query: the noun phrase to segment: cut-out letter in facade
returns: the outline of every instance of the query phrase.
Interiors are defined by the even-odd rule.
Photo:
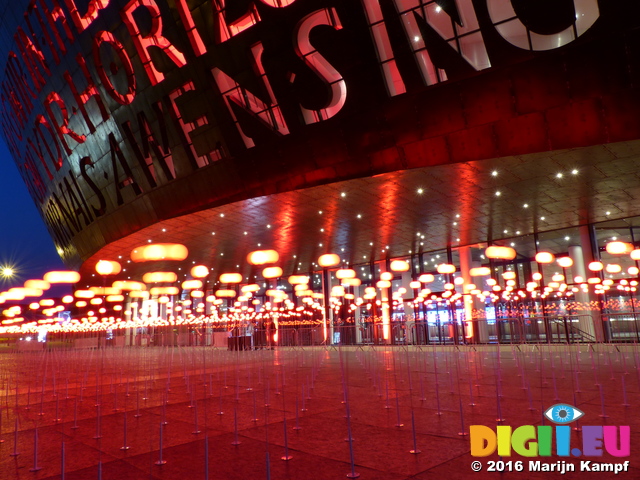
[[[511,0],[488,0],[488,8],[491,19],[496,29],[503,38],[514,46],[527,50],[538,51],[552,50],[563,46],[573,41],[587,31],[595,22],[599,18],[600,14],[597,0],[574,0],[575,21],[565,29],[555,34],[540,34],[529,29],[517,15],[513,6]],[[553,15],[553,11],[548,14]]]
[[[431,47],[425,39],[423,33],[423,25],[429,25],[452,49],[451,53],[459,56],[471,67],[477,71],[485,69],[491,66],[476,14],[471,0],[457,0],[448,3],[446,10],[433,0],[394,0],[397,10],[401,17],[408,40],[414,53],[424,80],[427,85],[432,85],[447,80],[447,72],[434,66],[429,51]]]
[[[270,98],[270,104],[265,103],[255,95],[244,88],[228,75],[217,67],[212,70],[213,77],[226,103],[230,113],[247,148],[255,146],[254,141],[243,130],[234,112],[233,104],[243,109],[252,115],[273,132],[280,135],[289,135],[289,130],[281,111],[277,103],[262,64],[263,45],[259,42],[251,49],[257,69],[261,76]]]
[[[299,56],[330,88],[330,96],[322,109],[318,110],[311,110],[301,107],[304,118],[306,124],[315,123],[333,117],[341,110],[345,103],[347,95],[346,83],[340,73],[310,44],[310,33],[315,27],[325,25],[330,26],[337,30],[343,29],[335,8],[318,10],[305,17],[297,26],[296,37],[296,50]]]
[[[152,0],[132,0],[122,9],[121,14],[122,18],[128,29],[137,52],[143,64],[152,85],[155,85],[164,80],[164,74],[158,71],[152,61],[148,51],[149,48],[154,47],[160,48],[175,65],[180,68],[186,65],[186,61],[184,56],[166,37],[162,36],[162,21],[158,5]],[[143,36],[135,19],[133,13],[140,7],[146,8],[151,17],[151,27],[145,36]]]

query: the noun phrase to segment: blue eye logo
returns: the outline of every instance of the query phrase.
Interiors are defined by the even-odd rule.
[[[560,424],[568,424],[580,418],[584,415],[584,412],[568,404],[557,404],[550,407],[544,412],[544,416],[553,423]]]

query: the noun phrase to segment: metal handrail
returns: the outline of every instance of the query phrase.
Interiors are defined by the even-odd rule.
[[[596,337],[590,333],[583,330],[573,325],[573,320],[586,315],[567,315],[562,317],[550,318],[550,322],[563,325],[567,334],[567,339],[568,343],[571,343],[571,338],[568,334],[569,329],[573,333],[580,336],[582,342],[596,342]],[[572,320],[569,323],[568,320]]]
[[[500,343],[508,342],[509,343],[552,343],[565,341],[571,343],[576,340],[580,342],[596,342],[595,336],[573,325],[574,321],[583,317],[593,318],[589,315],[574,315],[554,316],[544,315],[542,316],[534,316],[528,317],[524,316],[500,318],[495,319],[496,329],[496,340]],[[565,332],[559,331],[561,327]],[[579,339],[574,338],[576,335]]]

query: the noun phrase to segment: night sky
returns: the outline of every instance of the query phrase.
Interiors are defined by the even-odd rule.
[[[52,240],[34,203],[3,140],[0,138],[0,175],[2,186],[0,190],[0,266],[12,266],[16,271],[16,277],[8,282],[0,275],[0,291],[16,286],[22,286],[25,280],[32,279],[40,279],[49,270],[67,270],[59,257]]]

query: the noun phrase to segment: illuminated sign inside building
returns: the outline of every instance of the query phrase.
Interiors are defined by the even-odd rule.
[[[595,0],[544,2],[543,14],[528,2],[512,0],[374,0],[350,1],[262,0],[230,2],[223,0],[30,0],[10,44],[0,90],[0,119],[5,139],[58,245],[65,246],[87,226],[147,192],[222,161],[233,161],[262,144],[276,149],[279,141],[304,134],[314,124],[325,124],[358,111],[363,102],[384,105],[407,93],[418,92],[441,82],[471,77],[481,70],[511,64],[579,41],[605,16]],[[364,100],[364,91],[373,94]]]

